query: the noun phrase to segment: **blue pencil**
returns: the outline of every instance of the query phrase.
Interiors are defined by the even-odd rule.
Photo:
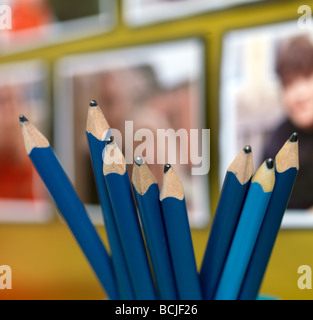
[[[127,170],[124,156],[114,141],[112,136],[105,148],[103,163],[103,171],[112,206],[127,264],[136,299],[143,300],[152,300],[156,299],[156,295],[152,276],[150,268],[139,221]]]
[[[159,199],[159,190],[157,182],[155,178],[144,161],[141,157],[136,157],[134,167],[133,165],[132,183],[137,204],[149,253],[158,291],[159,298],[163,300],[172,300],[177,299],[177,295],[172,266],[164,225]]]
[[[77,241],[88,260],[104,289],[111,300],[119,299],[114,272],[112,267],[110,258],[101,240],[89,218],[83,204],[77,195],[69,179],[60,164],[47,139],[21,114],[20,119],[26,150],[31,160],[45,184],[63,217]]]
[[[163,214],[164,222],[174,273],[179,299],[184,300],[202,300],[202,295],[199,277],[197,270],[192,241],[183,187],[179,179],[171,165],[167,164],[164,169],[163,181],[160,196],[161,206]]]
[[[274,163],[272,159],[267,159],[258,169],[253,176],[238,223],[220,280],[218,284],[214,299],[219,300],[234,300],[238,299],[240,290],[252,253],[272,192],[275,181],[275,176]]]
[[[277,235],[279,231],[282,219],[288,203],[299,168],[298,141],[298,134],[294,132],[282,147],[275,158],[275,185],[273,191],[261,229],[248,267],[240,293],[239,298],[241,300],[256,300],[262,281]]]
[[[213,299],[227,255],[245,199],[247,191],[250,185],[251,177],[253,173],[253,160],[251,146],[246,146],[237,156],[229,166],[226,173],[219,200],[212,224],[200,272],[200,278],[204,299],[210,300]]]
[[[100,108],[95,100],[92,100],[89,105],[87,121],[86,132],[95,179],[97,190],[102,211],[106,230],[111,251],[111,256],[119,292],[120,299],[125,300],[130,300],[134,299],[134,295],[130,280],[126,262],[118,232],[114,215],[109,196],[103,174],[103,153],[106,143],[106,138],[110,133],[110,128]]]

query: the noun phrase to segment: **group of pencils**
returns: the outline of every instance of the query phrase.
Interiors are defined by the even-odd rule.
[[[183,186],[179,178],[170,164],[165,164],[162,185],[160,189],[155,178],[142,157],[136,157],[130,181],[124,155],[115,142],[108,123],[96,101],[92,100],[88,107],[86,133],[94,175],[109,245],[108,250],[93,225],[83,204],[57,158],[47,139],[24,115],[20,115],[20,120],[26,151],[46,186],[59,211],[86,257],[109,299],[114,300],[216,300],[257,299],[262,280],[293,186],[298,170],[298,141],[296,132],[291,135],[274,159],[268,159],[253,173],[252,149],[248,145],[240,152],[228,168],[212,223],[201,267],[198,273],[194,251]]]

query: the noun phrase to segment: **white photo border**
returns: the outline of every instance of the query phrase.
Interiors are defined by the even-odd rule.
[[[168,2],[156,2],[155,4],[151,4],[146,8],[141,4],[141,0],[122,0],[123,9],[123,16],[126,23],[132,27],[139,27],[166,21],[179,19],[206,12],[230,8],[240,5],[258,2],[265,0],[236,0],[238,1],[230,0],[191,0]]]
[[[117,4],[115,0],[99,0],[100,13],[95,15],[62,22],[56,22],[36,28],[36,35],[38,31],[41,36],[39,38],[32,36],[33,30],[31,29],[23,31],[14,32],[13,38],[7,37],[5,33],[2,33],[0,39],[0,51],[2,55],[7,55],[30,50],[37,49],[53,45],[65,43],[98,35],[112,31],[117,22]],[[110,11],[106,13],[103,9],[104,5],[103,3],[109,1],[108,7],[110,7]]]
[[[222,185],[227,168],[239,151],[240,146],[236,146],[236,140],[234,132],[236,132],[236,118],[234,102],[232,98],[234,95],[234,88],[228,80],[232,61],[232,46],[238,41],[242,41],[245,37],[255,33],[264,32],[271,37],[279,39],[279,38],[290,37],[302,34],[309,34],[310,31],[299,28],[298,20],[288,21],[245,28],[229,31],[224,34],[222,46],[222,54],[220,76],[220,103],[219,114],[220,122],[219,145],[220,162],[219,163],[219,184]],[[286,209],[281,225],[281,229],[313,229],[313,211],[309,209],[305,210]]]
[[[88,73],[93,71],[106,70],[111,70],[117,67],[133,65],[139,65],[145,62],[151,62],[151,52],[155,52],[156,49],[168,48],[177,46],[192,46],[197,56],[196,67],[197,76],[200,78],[200,104],[200,117],[199,122],[205,129],[206,127],[205,83],[205,42],[200,38],[193,37],[193,38],[173,40],[124,48],[93,52],[89,53],[73,55],[64,57],[57,61],[54,70],[55,105],[54,122],[58,126],[55,126],[54,134],[55,150],[70,179],[75,183],[74,179],[75,175],[75,167],[73,139],[74,139],[73,107],[73,87],[70,81],[66,81],[63,79],[72,77],[75,75]],[[210,211],[210,197],[208,175],[203,176],[192,176],[194,182],[200,185],[201,192],[195,195],[200,205],[201,210],[197,210],[194,220],[190,219],[190,226],[193,228],[206,228],[211,218]],[[96,224],[103,224],[102,214],[100,205],[86,204],[87,210],[90,215],[92,221]],[[138,55],[139,52],[144,54]]]

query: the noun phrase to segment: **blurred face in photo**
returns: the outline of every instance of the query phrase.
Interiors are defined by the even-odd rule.
[[[313,44],[311,39],[306,35],[301,35],[282,42],[278,51],[276,69],[278,75],[282,84],[282,97],[287,115],[294,126],[304,131],[308,131],[313,130]]]
[[[307,77],[303,76],[299,76],[288,83],[284,85],[283,92],[283,98],[286,111],[292,123],[297,127],[303,130],[313,130],[313,73]]]

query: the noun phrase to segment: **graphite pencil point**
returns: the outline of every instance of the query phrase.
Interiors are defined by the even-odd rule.
[[[138,156],[135,158],[135,163],[139,166],[143,165],[144,163],[144,161],[142,157]]]
[[[298,140],[298,134],[299,133],[295,132],[290,136],[289,141],[292,142],[297,142]]]
[[[24,123],[25,122],[29,120],[23,115],[21,115],[19,116],[20,122]]]
[[[274,166],[274,162],[272,158],[270,158],[266,160],[266,164],[268,169],[272,169]]]
[[[246,145],[243,150],[244,150],[244,151],[246,154],[251,153],[252,149],[250,145]]]
[[[170,164],[166,164],[164,167],[164,173],[168,172],[168,171],[171,167],[171,165]]]
[[[98,106],[98,102],[97,104],[96,100],[91,100],[89,104],[90,107],[93,107]]]
[[[114,140],[114,136],[111,136],[107,138],[106,141],[108,144],[112,143]]]

